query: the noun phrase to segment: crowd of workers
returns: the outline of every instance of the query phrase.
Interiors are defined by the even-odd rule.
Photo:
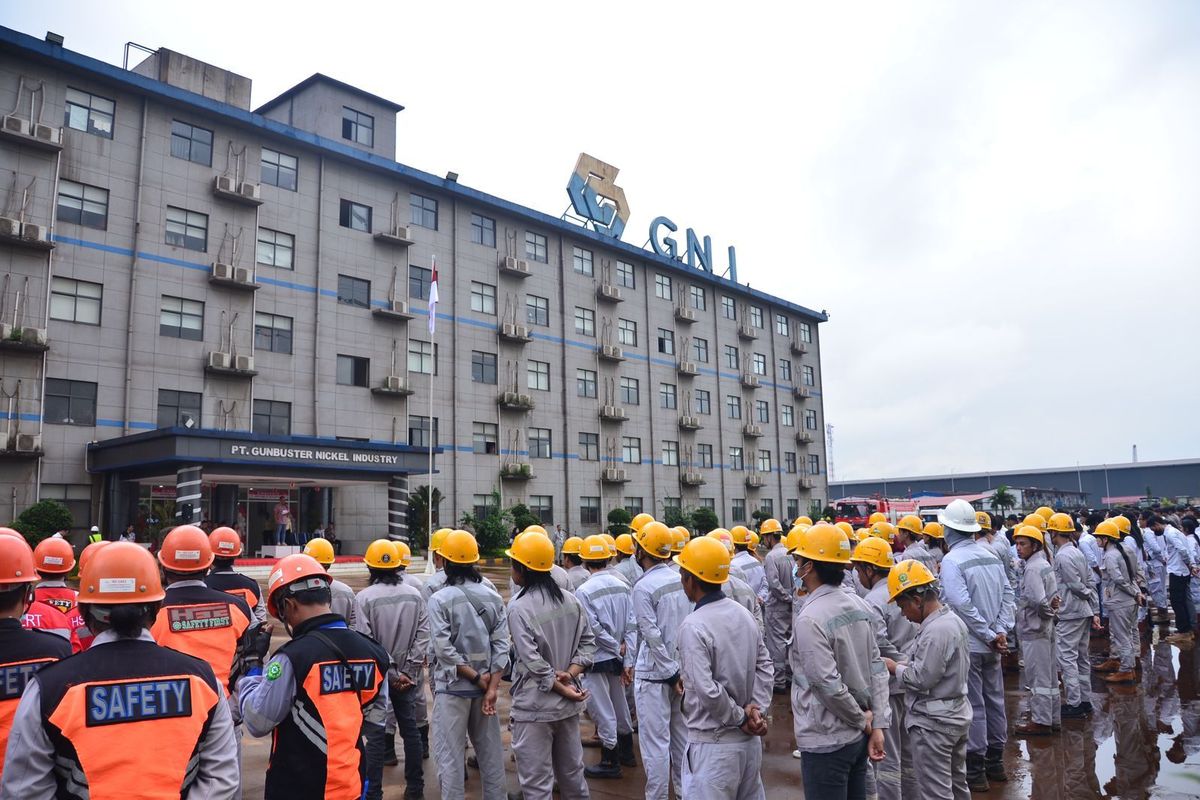
[[[434,574],[414,576],[408,545],[380,538],[365,551],[370,584],[356,594],[329,574],[335,549],[321,538],[272,566],[266,591],[232,568],[243,546],[236,530],[177,526],[154,556],[133,542],[92,542],[80,554],[78,591],[64,580],[78,566],[69,541],[51,537],[31,549],[19,532],[0,527],[0,800],[95,797],[241,797],[240,737],[273,736],[264,794],[271,800],[380,798],[385,767],[399,764],[395,733],[402,742],[406,799],[423,797],[430,753],[441,797],[463,797],[469,742],[485,800],[508,798],[497,694],[509,682],[511,747],[521,796],[528,800],[588,798],[588,779],[618,778],[641,758],[647,798],[762,798],[762,738],[772,725],[771,694],[789,694],[800,777],[809,798],[963,798],[1007,779],[1002,756],[1009,732],[1002,675],[1006,659],[1022,668],[1030,718],[1010,728],[1018,736],[1054,736],[1065,718],[1090,715],[1090,670],[1117,684],[1137,680],[1140,624],[1170,624],[1169,604],[1178,632],[1166,639],[1182,648],[1191,645],[1200,544],[1195,517],[1072,515],[1047,509],[994,527],[990,516],[956,499],[930,524],[910,515],[893,524],[881,516],[862,529],[799,517],[787,531],[777,520],[699,535],[638,515],[626,534],[571,537],[557,550],[544,529],[534,525],[513,538],[508,602],[479,569],[479,546],[468,531],[441,529],[430,537]],[[595,725],[600,759],[585,766],[579,719],[584,710]],[[1092,666],[1089,635],[1108,625],[1109,658]],[[280,622],[290,639],[272,654],[269,615]]]

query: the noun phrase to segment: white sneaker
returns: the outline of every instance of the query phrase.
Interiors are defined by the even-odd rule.
[[[801,759],[802,755],[800,750],[797,749],[792,752],[792,757],[796,759]]]

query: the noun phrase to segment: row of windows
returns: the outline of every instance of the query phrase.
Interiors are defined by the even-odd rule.
[[[560,521],[554,517],[553,496],[530,495],[524,504],[542,525],[550,525]],[[601,496],[579,496],[580,523],[586,525],[601,524]],[[485,516],[493,510],[494,496],[487,494],[477,494],[472,497],[473,513],[477,516]],[[745,498],[733,498],[731,502],[729,523],[742,523],[748,521]],[[633,516],[644,512],[643,497],[627,497],[622,501],[626,511]],[[786,519],[792,519],[800,514],[800,502],[798,497],[786,500]],[[759,508],[769,516],[775,515],[773,499],[765,498],[759,501]],[[667,496],[661,499],[664,508],[681,508],[682,498]],[[716,510],[716,498],[699,498],[699,506]]]

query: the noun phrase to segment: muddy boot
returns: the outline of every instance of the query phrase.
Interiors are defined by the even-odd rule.
[[[615,779],[622,776],[621,766],[618,762],[617,749],[613,748],[601,747],[601,761],[596,765],[585,767],[585,777],[592,778]]]
[[[385,766],[395,766],[399,764],[396,750],[395,739],[396,734],[393,732],[384,736],[385,749],[383,762]]]
[[[427,759],[430,757],[429,736],[429,726],[425,725],[418,728],[420,735],[422,746],[422,759]]]
[[[1120,684],[1125,683],[1135,683],[1137,680],[1136,672],[1131,671],[1125,672],[1116,672],[1105,675],[1103,679],[1107,682]]]
[[[1052,726],[1030,721],[1013,727],[1014,736],[1047,736],[1053,734],[1054,731]]]
[[[622,766],[633,767],[637,766],[634,751],[633,733],[628,734],[618,734],[617,750],[619,762]]]
[[[967,754],[966,775],[968,787],[972,792],[988,792],[990,787],[986,771],[986,762],[984,756]]]
[[[986,776],[989,782],[1007,782],[1008,778],[1003,765],[1003,748],[995,747],[989,747],[986,752],[985,759],[985,770]]]
[[[1102,673],[1119,671],[1120,667],[1120,662],[1116,659],[1110,658],[1092,667],[1093,670]]]

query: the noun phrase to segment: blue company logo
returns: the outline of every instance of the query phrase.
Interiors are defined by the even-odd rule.
[[[619,170],[585,153],[581,153],[567,187],[567,191],[574,212],[591,224],[595,231],[615,239],[620,239],[630,215],[624,191],[614,183]]]

